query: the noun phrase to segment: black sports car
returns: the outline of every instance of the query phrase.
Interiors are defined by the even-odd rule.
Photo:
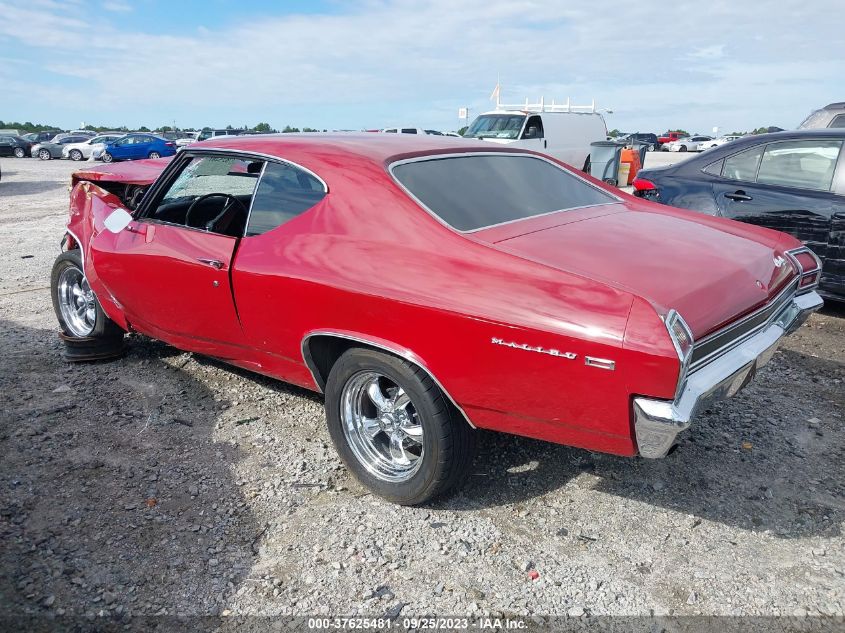
[[[30,155],[32,143],[26,139],[19,136],[9,135],[0,135],[0,156],[13,156],[22,158]]]
[[[744,137],[671,166],[641,170],[633,183],[636,196],[673,206],[680,207],[751,223],[783,231],[797,237],[816,253],[823,263],[819,292],[831,298],[845,300],[845,142],[845,129],[821,129],[782,132]]]

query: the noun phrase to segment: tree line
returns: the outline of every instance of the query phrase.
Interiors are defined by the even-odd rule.
[[[133,129],[124,125],[118,126],[95,125],[89,124],[79,129],[89,130],[97,133],[110,131],[123,132],[137,131],[142,132],[157,132],[161,133],[173,131],[178,132],[193,132],[206,131],[214,129],[210,127],[197,128],[193,127],[173,127],[165,125],[154,129],[143,126]],[[44,130],[57,130],[62,128],[58,126],[40,123],[9,121],[0,120],[0,129],[17,129],[23,133],[36,132]],[[251,127],[247,125],[237,128],[230,124],[224,127],[229,130],[240,129],[260,133],[278,133],[279,131],[266,122],[261,122]],[[298,128],[287,125],[280,132],[285,133],[312,132],[320,132],[321,130],[309,127]],[[323,128],[323,132],[328,131]]]

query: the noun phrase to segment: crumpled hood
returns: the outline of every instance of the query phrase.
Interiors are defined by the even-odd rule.
[[[115,163],[109,163],[87,169],[79,170],[72,175],[72,186],[81,180],[96,182],[113,182],[138,185],[148,185],[153,183],[167,166],[173,157],[138,160]]]
[[[765,239],[750,232],[757,228],[731,223],[725,228],[736,229],[736,234],[680,214],[625,210],[621,204],[618,213],[607,213],[506,238],[496,242],[495,246],[533,261],[589,277],[640,296],[654,305],[660,315],[675,308],[688,323],[696,339],[762,304],[781,290],[797,273],[777,245],[780,237],[774,232]]]

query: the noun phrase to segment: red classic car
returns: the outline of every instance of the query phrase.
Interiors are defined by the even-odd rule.
[[[823,304],[815,290],[820,262],[793,237],[771,230],[655,204],[629,196],[544,155],[461,139],[406,135],[339,134],[216,138],[189,147],[174,158],[104,166],[74,174],[67,233],[51,279],[55,309],[72,359],[120,354],[125,332],[136,332],[325,394],[328,428],[340,455],[354,475],[375,492],[401,504],[420,504],[458,484],[472,461],[473,428],[492,429],[625,456],[663,457],[704,405],[737,392],[771,356],[780,339]]]

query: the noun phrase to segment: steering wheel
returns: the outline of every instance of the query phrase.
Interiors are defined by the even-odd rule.
[[[189,219],[192,212],[201,201],[215,197],[223,197],[227,200],[222,209],[217,215],[205,224],[205,230],[210,231],[216,222],[222,218],[236,203],[244,213],[248,213],[247,209],[240,200],[230,194],[220,193],[210,193],[198,197],[193,201],[186,212],[185,219],[185,225],[191,227]]]

